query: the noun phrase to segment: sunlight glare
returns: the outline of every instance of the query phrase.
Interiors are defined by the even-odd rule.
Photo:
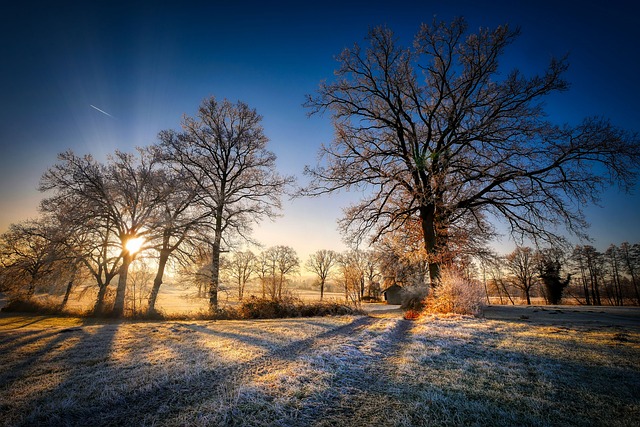
[[[141,248],[144,243],[144,238],[140,237],[136,237],[128,240],[125,245],[126,250],[130,253],[133,254],[137,253]]]

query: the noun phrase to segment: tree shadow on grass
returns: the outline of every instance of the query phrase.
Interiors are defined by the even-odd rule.
[[[333,336],[352,333],[358,328],[371,323],[372,319],[361,317],[352,322],[307,338],[274,347],[271,341],[263,340],[262,345],[268,346],[265,354],[245,363],[227,362],[213,368],[201,367],[188,375],[153,378],[145,386],[134,389],[120,389],[119,394],[108,399],[96,397],[82,401],[65,411],[52,413],[45,410],[25,420],[25,424],[38,425],[64,424],[81,425],[138,425],[160,423],[170,417],[175,417],[211,399],[225,400],[233,395],[233,390],[263,365],[269,365],[273,362],[292,360],[309,349],[315,341]],[[72,371],[62,384],[36,401],[32,402],[32,406],[43,406],[50,399],[59,399],[60,394],[72,394],[80,375]],[[195,340],[186,340],[183,344],[171,347],[177,358],[192,358]],[[105,368],[105,381],[113,381],[124,374],[118,365],[112,365]],[[218,335],[255,345],[254,340],[244,335],[225,332]],[[138,375],[137,371],[133,370],[125,374]],[[207,352],[206,348],[199,348],[198,351]],[[219,334],[216,330],[213,335]]]
[[[35,375],[42,375],[46,386],[47,377],[53,371],[59,372],[60,376],[56,386],[45,391],[38,392],[34,397],[26,400],[20,399],[13,403],[11,408],[13,420],[8,425],[61,425],[70,424],[63,409],[56,407],[54,402],[65,400],[82,405],[89,396],[79,396],[74,389],[79,385],[85,386],[88,380],[95,379],[95,375],[84,378],[83,374],[90,372],[106,361],[111,349],[118,325],[108,324],[103,326],[80,327],[68,328],[57,331],[57,335],[36,353],[21,362],[20,366],[11,370],[14,382],[21,381],[25,375],[28,368],[39,364],[40,359],[46,355],[49,359],[41,374],[35,369]],[[76,339],[76,343],[67,349],[56,352],[56,347],[60,346],[66,339]],[[84,422],[89,423],[92,417],[88,416]],[[10,385],[7,393],[11,393]]]
[[[32,343],[58,334],[58,331],[52,331],[48,332],[43,330],[31,330],[29,331],[25,331],[5,333],[6,337],[0,340],[0,350],[5,357],[7,357],[9,352]]]
[[[20,326],[15,326],[11,329],[19,329],[27,327],[43,321],[49,319],[56,317],[56,316],[41,315],[31,316],[33,315],[28,315],[17,317],[11,314],[9,318],[4,318],[0,317],[3,320],[8,320],[1,323],[0,322],[0,326],[5,327],[11,325],[18,325]]]
[[[220,336],[241,342],[252,347],[260,347],[268,351],[272,351],[282,346],[282,337],[274,333],[260,329],[260,325],[253,326],[249,328],[243,326],[238,332],[232,332],[210,329],[206,326],[187,324],[181,325],[191,330],[207,334],[213,336]],[[292,328],[303,328],[308,325],[320,328],[316,337],[309,338],[306,340],[312,340],[336,329],[335,325],[325,324],[318,322],[303,320],[301,325],[292,324]]]
[[[414,354],[415,358],[422,356],[425,376],[406,379],[412,387],[405,387],[405,392],[419,403],[412,412],[404,415],[415,424],[425,424],[444,417],[448,405],[465,419],[467,424],[490,425],[497,423],[501,425],[610,425],[613,419],[620,425],[635,425],[631,420],[640,418],[640,404],[636,398],[640,393],[640,372],[637,366],[609,366],[607,359],[609,352],[622,351],[617,357],[624,359],[621,354],[632,350],[612,349],[602,344],[599,349],[586,346],[585,352],[601,352],[594,362],[581,361],[580,348],[567,342],[564,349],[554,348],[554,353],[540,340],[540,351],[536,347],[536,339],[530,338],[523,346],[522,339],[511,328],[485,333],[476,330],[466,338],[445,340],[438,337],[432,340],[427,334],[421,340],[428,345],[424,354]],[[432,396],[433,405],[419,401],[419,396]]]

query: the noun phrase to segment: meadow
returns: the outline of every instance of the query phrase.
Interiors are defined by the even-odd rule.
[[[5,426],[36,425],[114,425],[347,426],[351,425],[394,426],[440,425],[533,426],[571,425],[636,426],[640,417],[640,313],[636,308],[623,311],[561,307],[488,307],[484,318],[428,315],[412,322],[379,307],[368,316],[346,316],[244,321],[135,321],[10,314],[0,314],[0,424]]]

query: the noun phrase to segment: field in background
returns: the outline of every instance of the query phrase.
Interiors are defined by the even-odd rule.
[[[340,426],[349,425],[450,425],[523,426],[570,425],[635,426],[640,418],[640,328],[637,309],[626,312],[603,308],[575,310],[571,307],[515,307],[488,307],[483,318],[452,316],[432,316],[411,322],[389,312],[374,317],[362,316],[250,321],[191,321],[141,322],[0,314],[0,425],[234,425]]]
[[[179,286],[163,285],[159,294],[156,307],[169,315],[197,312],[203,312],[208,310],[208,297],[197,297],[197,292],[192,289],[185,289]],[[72,312],[82,312],[90,309],[94,305],[96,292],[92,287],[84,292],[73,292],[67,304],[68,310]],[[286,294],[307,302],[320,301],[320,290],[288,288]],[[239,301],[236,289],[222,290],[219,294],[219,303],[222,307],[239,305]],[[146,292],[142,298],[138,297],[134,304],[131,290],[129,290],[126,303],[126,313],[131,314],[134,308],[138,312],[147,306]],[[343,303],[345,299],[343,292],[324,292],[324,301],[333,301]],[[256,286],[249,286],[245,292],[245,299],[253,296],[262,297],[261,289]],[[51,299],[61,300],[62,296],[57,297],[43,297]]]

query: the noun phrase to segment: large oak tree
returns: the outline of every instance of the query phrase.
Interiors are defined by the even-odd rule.
[[[520,32],[507,26],[468,32],[464,19],[457,19],[450,23],[436,22],[422,25],[411,47],[402,46],[389,28],[372,28],[367,38],[367,46],[347,48],[339,56],[335,79],[321,84],[316,94],[308,97],[306,104],[312,113],[329,111],[335,127],[335,139],[321,149],[322,160],[318,166],[305,169],[313,180],[302,194],[315,195],[350,188],[365,188],[369,194],[359,203],[348,209],[342,225],[356,239],[368,236],[375,240],[385,233],[400,230],[409,222],[419,219],[429,263],[431,283],[438,281],[440,264],[450,259],[449,244],[459,235],[489,235],[495,230],[489,220],[496,217],[507,222],[514,236],[554,241],[559,225],[579,234],[587,224],[580,208],[590,202],[597,202],[601,189],[615,182],[626,190],[633,186],[640,155],[638,136],[618,128],[603,118],[588,118],[576,126],[552,124],[546,116],[543,107],[544,96],[568,89],[563,76],[568,64],[564,59],[552,61],[541,75],[526,76],[518,70],[505,73],[499,67],[500,58]]]

